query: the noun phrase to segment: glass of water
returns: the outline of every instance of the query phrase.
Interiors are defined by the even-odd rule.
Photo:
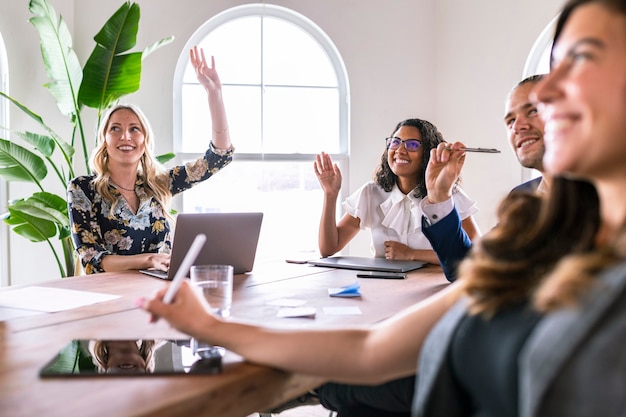
[[[230,316],[230,311],[232,303],[233,285],[233,266],[229,265],[217,265],[196,265],[191,267],[190,272],[191,283],[196,287],[200,288],[212,311],[215,315],[226,318]],[[215,357],[216,355],[223,356],[225,352],[223,348],[211,345],[192,339],[191,346],[193,353],[201,358],[206,358]]]

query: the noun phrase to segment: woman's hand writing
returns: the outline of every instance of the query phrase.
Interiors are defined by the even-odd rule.
[[[159,318],[163,318],[172,326],[178,330],[193,337],[204,339],[200,336],[207,333],[207,331],[218,319],[210,313],[210,307],[202,294],[190,284],[188,280],[184,280],[176,294],[171,304],[164,303],[163,300],[167,287],[160,289],[149,299],[141,298],[136,301],[136,305],[145,310],[151,314],[150,322],[156,322]]]

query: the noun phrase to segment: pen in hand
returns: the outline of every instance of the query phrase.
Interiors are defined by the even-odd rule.
[[[206,234],[197,234],[190,247],[174,277],[163,298],[163,302],[168,304],[172,302],[182,282],[185,278],[193,263],[197,257],[206,240]]]
[[[470,152],[483,153],[500,153],[501,151],[497,149],[493,148],[477,148],[467,147],[463,147],[458,149],[460,151]],[[446,146],[445,150],[452,151],[452,147],[450,146]]]
[[[466,147],[459,149],[466,152],[488,153],[500,153],[500,150],[493,148],[475,148]]]

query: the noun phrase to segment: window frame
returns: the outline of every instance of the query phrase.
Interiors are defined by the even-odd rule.
[[[548,72],[542,67],[545,63],[545,54],[551,52],[553,36],[555,30],[557,21],[559,16],[557,15],[552,19],[542,31],[535,41],[527,57],[522,74],[522,80],[532,75],[545,73]],[[522,171],[522,181],[525,182],[537,177],[541,175],[541,173],[535,170],[523,167],[521,167]]]
[[[1,263],[0,270],[0,286],[4,287],[11,284],[9,275],[10,269],[9,244],[9,226],[3,222],[0,228],[0,256],[7,261]],[[1,32],[0,35],[0,90],[9,95],[9,80],[8,61],[5,44]],[[0,181],[0,213],[4,213],[8,211],[7,200],[8,202],[8,183],[3,177]],[[8,100],[0,100],[0,126],[5,126],[8,130],[10,127]]]
[[[199,43],[212,31],[221,25],[238,18],[256,16],[268,16],[284,20],[299,27],[313,37],[327,54],[337,76],[339,107],[339,154],[330,154],[338,163],[347,168],[349,147],[349,96],[349,86],[346,68],[337,49],[332,41],[314,22],[302,15],[292,10],[279,6],[260,3],[243,5],[228,9],[207,20],[188,40],[179,57],[174,74],[173,96],[174,100],[173,107],[174,151],[181,159],[188,160],[198,156],[200,154],[182,152],[182,91],[184,72],[189,63],[188,50]],[[236,160],[249,161],[310,161],[314,154],[302,154],[244,153],[236,152]]]
[[[322,29],[309,19],[295,11],[279,6],[258,3],[243,5],[227,9],[210,18],[196,30],[186,43],[177,61],[173,81],[173,149],[179,162],[191,160],[200,157],[199,153],[183,152],[183,134],[182,118],[184,77],[189,63],[188,51],[195,45],[201,44],[203,40],[214,30],[224,24],[236,19],[248,17],[269,17],[281,20],[295,26],[309,35],[326,54],[335,73],[337,82],[338,118],[338,153],[329,153],[335,162],[342,168],[342,185],[338,201],[343,201],[347,195],[349,179],[350,119],[350,97],[347,71],[340,53],[331,40]],[[234,156],[235,161],[271,163],[290,162],[310,164],[311,169],[317,153],[243,153],[238,149]],[[184,207],[184,196],[173,199],[173,205],[176,210],[182,211]],[[336,204],[337,216],[341,215],[341,204]],[[234,145],[237,150],[237,139],[233,138]],[[227,106],[226,111],[228,116],[229,110]],[[260,246],[257,250],[263,251]],[[264,241],[260,240],[259,245]]]

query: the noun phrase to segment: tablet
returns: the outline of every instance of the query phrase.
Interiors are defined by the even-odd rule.
[[[402,272],[396,272],[374,271],[364,271],[356,274],[357,278],[369,278],[392,279],[405,279],[408,273]]]
[[[41,378],[58,377],[91,377],[134,376],[141,377],[153,375],[200,374],[216,374],[221,372],[222,356],[202,357],[192,352],[189,339],[181,340],[119,340],[75,339],[62,348],[53,358],[41,368],[39,374]]]

